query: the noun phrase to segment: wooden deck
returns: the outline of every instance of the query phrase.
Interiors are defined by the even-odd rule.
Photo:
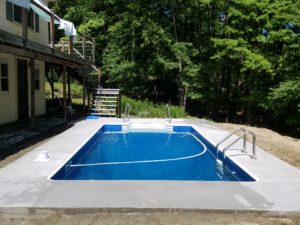
[[[48,118],[38,118],[36,121],[36,127],[32,128],[30,121],[25,121],[13,123],[9,125],[3,126],[0,127],[0,160],[8,156],[17,152],[22,149],[30,146],[44,139],[52,136],[65,130],[71,126],[71,123],[60,118]]]
[[[66,64],[67,66],[74,67],[82,66],[93,65],[93,62],[76,56],[74,55],[65,53],[40,44],[36,43],[24,38],[25,37],[15,35],[0,29],[0,52],[2,52],[17,55],[23,57],[31,58],[32,57],[37,59],[43,60],[47,62],[61,64]]]

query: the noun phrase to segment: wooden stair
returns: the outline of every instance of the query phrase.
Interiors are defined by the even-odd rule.
[[[101,88],[103,89],[96,89],[93,94],[92,111],[94,115],[104,116],[115,117],[120,117],[121,115],[121,100],[120,89],[105,89]]]

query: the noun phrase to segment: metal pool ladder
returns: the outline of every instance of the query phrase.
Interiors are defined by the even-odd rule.
[[[171,114],[169,104],[166,104],[167,116],[169,124],[170,122],[171,124],[172,117],[171,119]]]
[[[124,114],[123,119],[124,122],[129,121],[129,109],[130,107],[129,103],[126,103],[125,110]]]
[[[225,159],[225,155],[226,151],[228,151],[230,147],[241,139],[243,138],[243,148],[242,153],[247,153],[246,148],[246,139],[248,135],[251,135],[252,139],[252,159],[256,159],[256,137],[254,133],[250,131],[247,131],[243,128],[239,128],[227,136],[216,145],[216,160],[218,163],[219,148],[220,144],[221,144],[227,140],[232,136],[237,133],[237,132],[242,131],[242,134],[239,136],[223,149],[223,160]]]

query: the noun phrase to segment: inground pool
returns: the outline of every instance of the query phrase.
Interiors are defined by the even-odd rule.
[[[144,128],[143,124],[130,125],[132,126],[116,125],[103,125],[96,134],[92,137],[50,178],[53,180],[169,180],[192,181],[237,181],[250,182],[255,181],[248,173],[243,170],[232,161],[226,157],[222,165],[216,162],[216,149],[191,126],[166,126],[160,123],[157,127]]]

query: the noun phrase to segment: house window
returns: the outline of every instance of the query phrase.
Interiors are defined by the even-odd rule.
[[[6,16],[7,20],[14,22],[16,22],[20,24],[22,24],[22,7],[18,6],[19,5],[14,5],[14,4],[8,1],[6,1]]]
[[[8,92],[9,88],[9,84],[8,71],[8,64],[6,63],[1,63],[0,61],[0,91],[4,92]]]
[[[14,8],[13,16],[14,14],[14,21],[18,23],[22,24],[22,19],[23,21],[22,16],[22,7],[18,6],[19,5],[14,5],[13,9]]]
[[[22,14],[23,8],[8,1],[6,1],[6,16],[7,20],[21,24],[22,24],[23,18]],[[39,32],[39,17],[31,8],[28,12],[28,27],[36,31],[37,32]]]
[[[35,74],[35,90],[40,90],[40,72],[38,67],[36,65]]]
[[[39,32],[39,15],[35,13],[34,16],[35,14],[35,20],[34,18],[35,24],[35,31],[38,32]]]
[[[28,12],[28,26],[29,28],[34,29],[34,24],[35,26],[34,21],[34,12],[31,8]]]

